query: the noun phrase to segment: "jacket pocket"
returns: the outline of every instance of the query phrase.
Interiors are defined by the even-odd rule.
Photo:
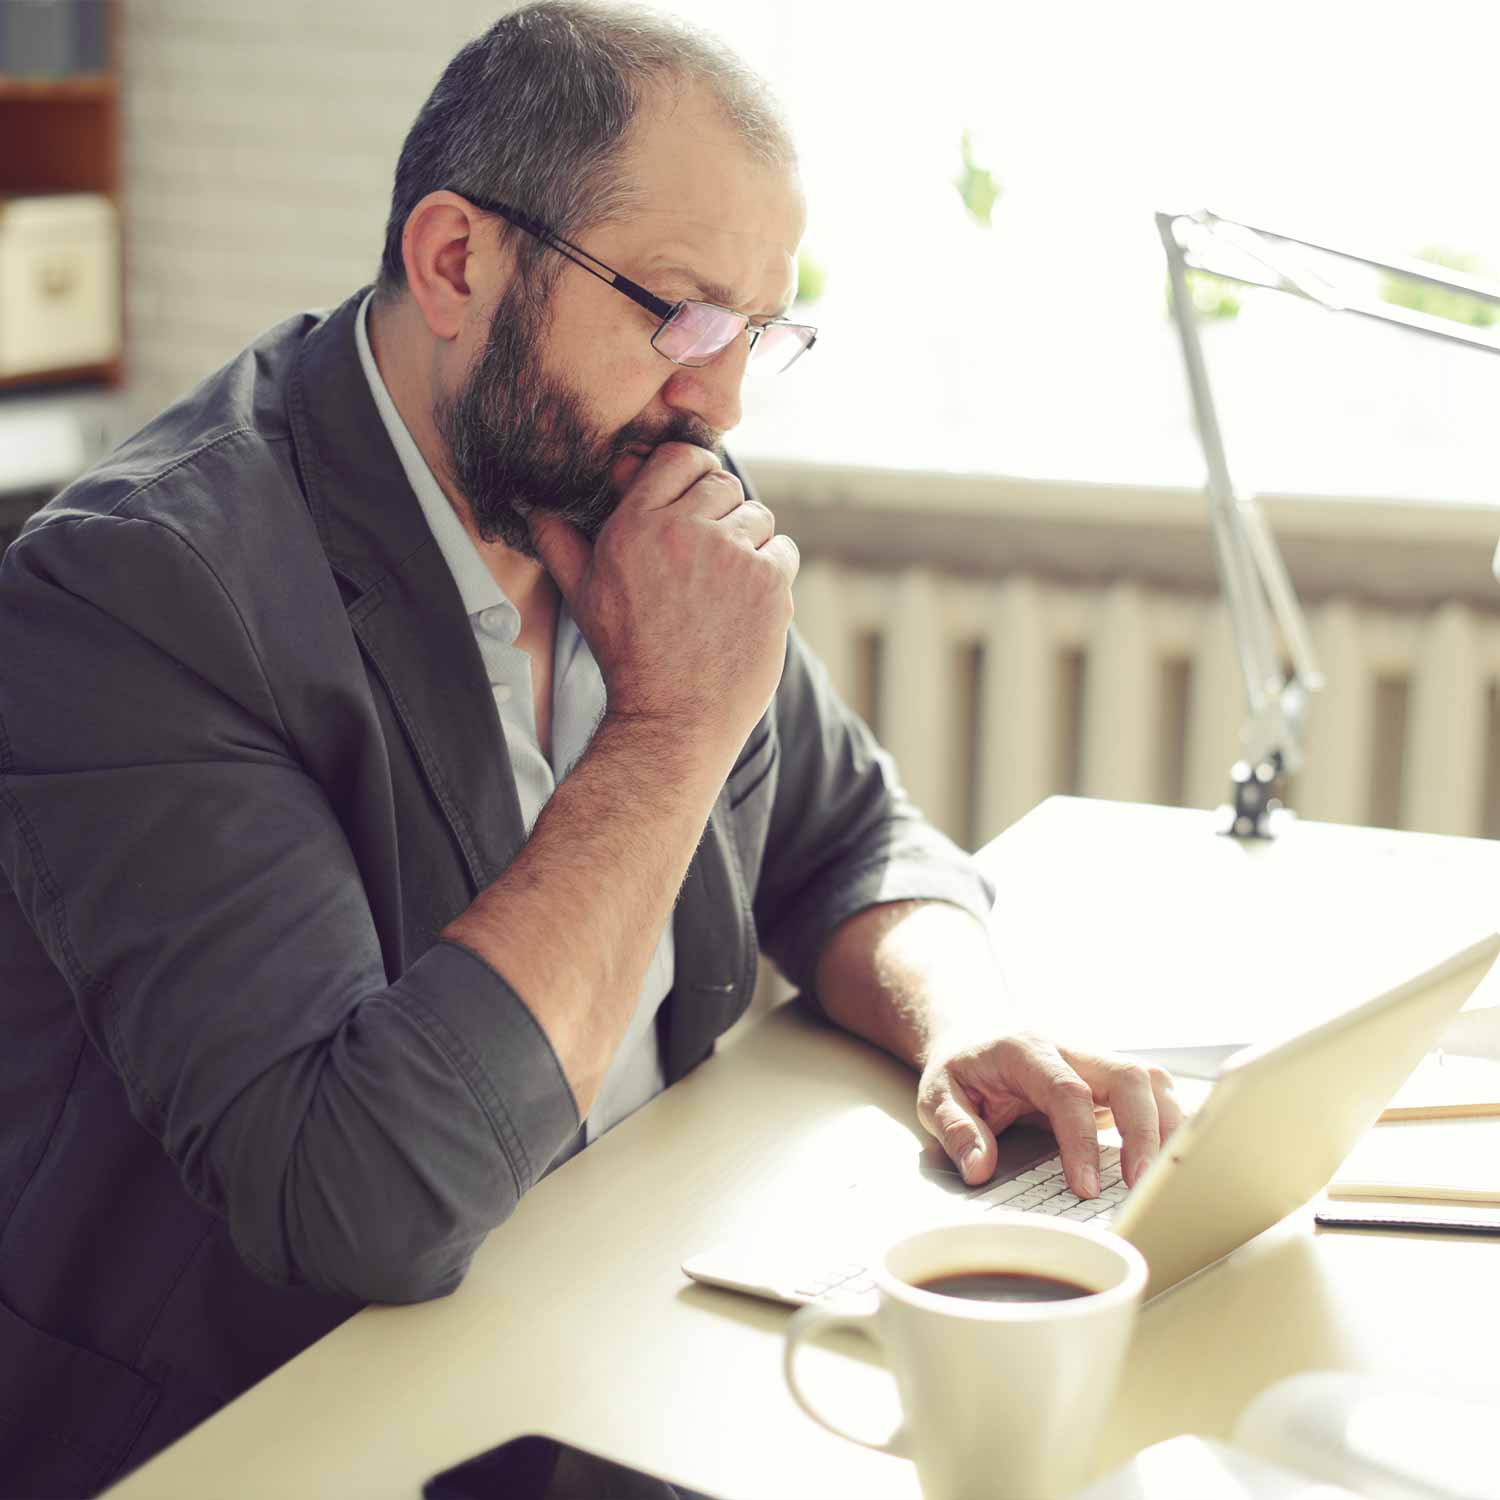
[[[0,1495],[74,1500],[91,1495],[110,1480],[149,1416],[159,1395],[159,1387],[127,1366],[67,1342],[36,1328],[0,1301]]]

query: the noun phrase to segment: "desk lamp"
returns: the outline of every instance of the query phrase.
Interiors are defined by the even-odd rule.
[[[1219,809],[1217,831],[1236,838],[1272,838],[1279,820],[1293,815],[1284,805],[1285,780],[1299,769],[1309,697],[1323,686],[1304,618],[1278,548],[1255,496],[1237,492],[1230,478],[1187,279],[1190,267],[1242,284],[1298,295],[1333,311],[1347,312],[1499,354],[1500,339],[1447,318],[1396,306],[1366,292],[1335,286],[1305,254],[1307,250],[1500,305],[1500,289],[1468,276],[1415,261],[1377,258],[1255,227],[1201,210],[1189,213],[1158,212],[1155,217],[1168,263],[1173,318],[1179,334],[1198,434],[1207,469],[1206,487],[1219,577],[1229,611],[1247,699],[1248,717],[1241,735],[1241,758],[1231,767],[1232,801]],[[1292,663],[1285,672],[1273,635],[1274,621]],[[1500,578],[1499,549],[1493,566]]]

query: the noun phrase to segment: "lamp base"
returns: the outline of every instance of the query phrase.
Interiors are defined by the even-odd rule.
[[[1219,806],[1215,814],[1215,832],[1222,836],[1265,841],[1274,838],[1296,815],[1282,802],[1283,766],[1280,752],[1274,752],[1270,758],[1253,767],[1246,761],[1236,762],[1231,771],[1233,803]]]

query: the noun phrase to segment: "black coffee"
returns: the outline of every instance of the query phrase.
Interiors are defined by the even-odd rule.
[[[941,1276],[914,1284],[921,1290],[957,1298],[995,1303],[1025,1303],[1058,1301],[1093,1295],[1093,1289],[1070,1281],[1043,1275],[985,1270]]]

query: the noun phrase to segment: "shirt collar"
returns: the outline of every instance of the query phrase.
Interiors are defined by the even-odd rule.
[[[515,610],[490,572],[423,457],[388,392],[373,355],[367,332],[368,309],[374,292],[366,296],[355,319],[355,335],[360,361],[379,413],[434,538],[458,588],[466,613],[471,616],[496,605]]]

